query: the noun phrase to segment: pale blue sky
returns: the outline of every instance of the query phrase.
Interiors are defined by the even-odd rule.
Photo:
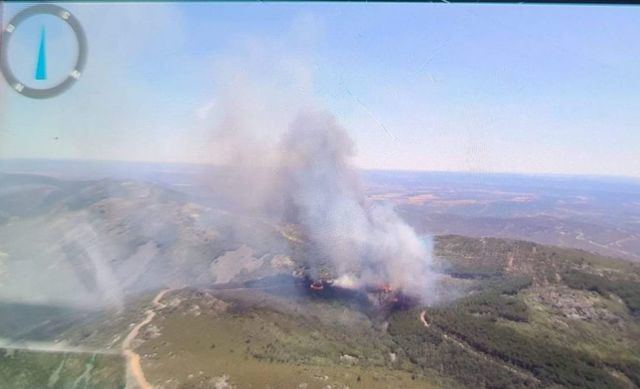
[[[323,4],[263,3],[222,3],[64,4],[85,26],[89,43],[89,59],[84,79],[63,95],[51,100],[29,100],[1,85],[0,157],[66,158],[217,162],[215,127],[230,99],[248,105],[240,110],[262,138],[274,138],[300,107],[316,106],[332,111],[356,141],[358,166],[369,168],[545,173],[640,175],[640,7],[329,3]],[[12,43],[15,66],[28,75],[36,60],[38,32],[43,22],[33,19]],[[50,27],[48,62],[51,66],[70,58],[65,29]],[[5,20],[27,5],[5,3]]]

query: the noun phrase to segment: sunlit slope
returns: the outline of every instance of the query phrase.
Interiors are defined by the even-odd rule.
[[[222,294],[203,291],[183,290],[166,295],[167,307],[153,320],[144,336],[146,340],[135,350],[143,356],[143,369],[150,382],[167,387],[180,387],[184,385],[201,388],[212,387],[217,383],[224,382],[239,388],[261,387],[324,388],[328,387],[411,388],[438,387],[439,378],[413,374],[402,369],[404,362],[397,359],[396,347],[380,323],[375,323],[360,312],[349,309],[339,303],[280,298],[258,291],[228,291]]]
[[[433,307],[421,307],[379,315],[345,300],[317,299],[310,293],[274,291],[253,283],[224,290],[202,288],[172,290],[162,297],[163,306],[142,330],[134,343],[147,381],[170,388],[186,384],[201,388],[220,381],[239,387],[257,387],[265,380],[274,386],[343,387],[423,387],[428,386],[467,387],[551,387],[558,385],[574,388],[631,388],[638,385],[640,366],[640,321],[636,312],[640,272],[637,265],[576,250],[544,246],[527,242],[447,236],[436,239],[437,253],[451,278],[450,287],[457,289],[461,296],[458,300]],[[66,333],[68,341],[110,345],[115,350],[133,324],[145,319],[143,312],[153,306],[149,295],[109,322]],[[428,328],[419,318],[424,309]]]
[[[621,387],[637,387],[640,383],[640,322],[639,318],[640,270],[637,265],[580,251],[539,245],[527,242],[492,239],[473,239],[456,236],[438,238],[438,253],[449,266],[450,273],[468,281],[469,293],[454,303],[427,310],[430,326],[426,328],[414,319],[420,310],[399,313],[390,319],[389,332],[420,369],[439,369],[445,374],[468,386],[487,385],[493,387],[547,387],[555,385],[578,388]]]
[[[341,300],[319,300],[299,290],[276,293],[249,281],[279,275],[291,278],[307,268],[311,253],[309,237],[297,226],[224,212],[165,187],[141,182],[111,180],[70,182],[35,176],[12,176],[0,182],[0,327],[0,338],[16,347],[35,341],[116,354],[120,371],[110,370],[116,383],[124,380],[123,343],[135,328],[139,329],[129,348],[140,356],[141,369],[149,383],[169,388],[226,385],[257,387],[265,379],[275,387],[326,387],[429,387],[554,387],[640,387],[640,322],[640,270],[635,264],[582,251],[502,239],[439,236],[434,241],[440,270],[447,274],[444,295],[460,297],[436,306],[415,308],[384,315]],[[36,388],[62,361],[52,353],[32,356],[52,359],[34,378]],[[238,286],[226,291],[210,289],[215,282]],[[170,288],[158,306],[151,301],[166,287]],[[68,375],[75,380],[85,372],[74,370]],[[424,310],[428,328],[419,318]]]

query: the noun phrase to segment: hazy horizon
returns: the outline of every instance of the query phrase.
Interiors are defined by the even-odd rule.
[[[515,171],[485,171],[463,170],[431,170],[417,169],[371,168],[355,166],[358,171],[364,172],[399,173],[397,174],[407,173],[444,174],[478,176],[518,176],[529,177],[552,178],[600,179],[627,180],[640,183],[640,176],[636,176],[612,174],[566,173],[544,172],[539,173]],[[128,160],[92,159],[54,158],[0,158],[0,172],[7,173],[2,163],[34,163],[39,165],[46,162],[63,163],[78,163],[101,164],[105,166],[112,164],[153,165],[160,166],[164,165],[173,166],[182,166],[224,168],[227,165],[210,162],[156,161]]]
[[[354,164],[361,169],[495,173],[588,175],[640,177],[640,159],[638,155],[640,113],[640,49],[631,38],[640,35],[640,8],[616,7],[432,4],[150,3],[139,4],[63,3],[83,24],[89,43],[88,66],[81,80],[65,94],[49,100],[30,100],[1,85],[0,158],[63,158],[189,163],[223,163],[234,148],[217,128],[231,119],[245,134],[244,143],[276,143],[300,110],[330,111],[355,142]],[[35,17],[14,36],[10,47],[19,48],[9,60],[28,77],[34,65],[37,41],[42,23]],[[65,55],[73,49],[64,44],[64,31],[50,27],[48,34],[50,74],[56,74],[56,54]],[[5,22],[30,3],[5,3]],[[252,156],[259,165],[262,155]]]

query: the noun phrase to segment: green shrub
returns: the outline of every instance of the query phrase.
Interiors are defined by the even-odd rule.
[[[608,297],[611,292],[620,297],[634,315],[640,315],[640,283],[623,280],[612,280],[599,275],[587,273],[575,270],[564,272],[563,277],[564,282],[570,287],[576,289],[587,290],[599,293],[603,296]]]

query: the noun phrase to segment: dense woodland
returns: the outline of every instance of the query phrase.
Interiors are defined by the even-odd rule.
[[[481,240],[449,236],[439,240],[439,254],[448,254],[452,262],[449,267],[453,275],[474,280],[469,294],[455,303],[428,310],[430,325],[427,329],[415,318],[419,311],[415,310],[399,313],[391,318],[389,332],[414,364],[427,375],[434,371],[452,377],[462,385],[498,388],[563,386],[577,388],[605,388],[640,386],[640,352],[630,355],[622,351],[618,354],[580,349],[571,344],[564,344],[545,334],[546,328],[531,320],[533,313],[523,296],[547,288],[566,288],[587,293],[595,292],[607,302],[616,296],[623,301],[629,314],[628,320],[620,325],[637,331],[640,296],[637,267],[575,250],[548,248],[525,242],[513,242],[489,239]],[[566,323],[575,323],[576,328],[607,328],[605,323],[600,323],[595,319],[580,320],[563,317],[559,319],[549,315],[549,320],[561,320]],[[527,328],[529,332],[515,330],[522,327]]]

